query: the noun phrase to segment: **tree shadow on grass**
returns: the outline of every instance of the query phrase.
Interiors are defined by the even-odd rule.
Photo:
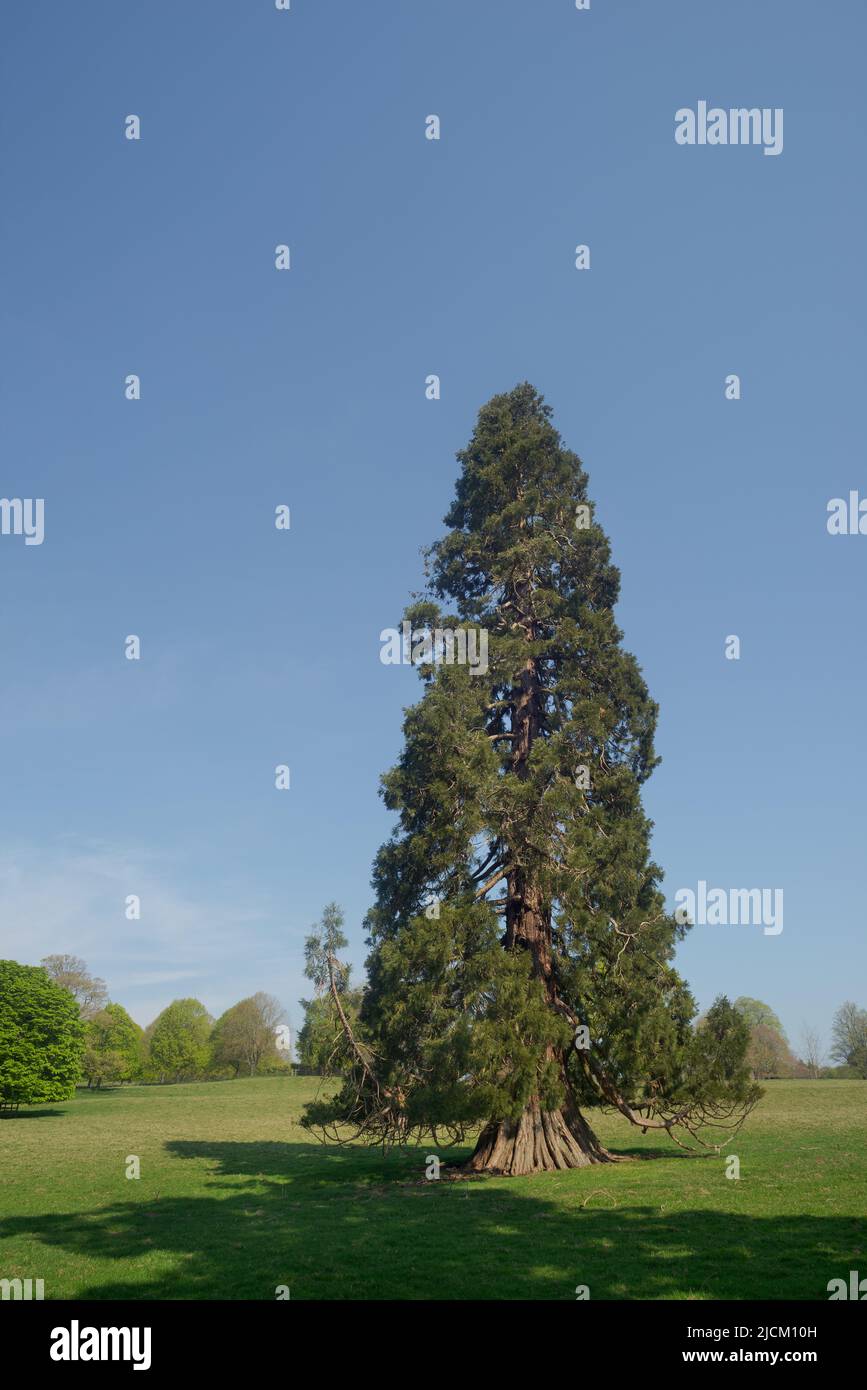
[[[94,1101],[108,1097],[127,1094],[129,1091],[137,1088],[123,1085],[119,1083],[109,1084],[98,1086],[77,1086],[74,1098],[79,1101]]]
[[[529,1179],[424,1182],[424,1149],[397,1153],[385,1160],[378,1150],[284,1143],[174,1142],[166,1147],[173,1156],[190,1161],[189,1178],[198,1184],[197,1195],[160,1196],[142,1180],[129,1200],[111,1202],[92,1212],[10,1218],[2,1223],[2,1234],[35,1240],[84,1260],[117,1262],[117,1274],[75,1289],[81,1299],[273,1299],[278,1285],[289,1285],[292,1299],[574,1299],[577,1285],[588,1285],[591,1299],[731,1298],[827,1299],[827,1282],[867,1263],[867,1225],[853,1218],[798,1215],[763,1217],[722,1210],[663,1211],[657,1206],[614,1206],[626,1195],[614,1185],[606,1186],[604,1167]]]
[[[719,1152],[715,1149],[687,1151],[673,1146],[665,1148],[660,1147],[652,1148],[635,1145],[619,1144],[612,1152],[621,1157],[630,1159],[651,1160],[661,1159],[666,1160],[690,1160],[697,1161],[709,1159],[719,1159]]]
[[[65,1116],[67,1112],[56,1108],[41,1108],[35,1109],[12,1111],[0,1111],[0,1121],[18,1121],[28,1119],[34,1119]]]

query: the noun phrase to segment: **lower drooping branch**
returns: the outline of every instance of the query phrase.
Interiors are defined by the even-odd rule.
[[[564,1068],[567,1101],[557,1109],[544,1111],[537,1097],[532,1097],[518,1118],[493,1118],[485,1125],[464,1170],[517,1176],[534,1172],[564,1170],[619,1160],[600,1143],[581,1113]],[[376,1074],[373,1053],[356,1039],[341,1002],[331,959],[329,962],[330,992],[354,1063],[344,1089],[355,1091],[340,1120],[316,1125],[331,1142],[350,1143],[360,1140],[389,1147],[430,1136],[437,1146],[459,1144],[466,1139],[466,1127],[460,1123],[450,1125],[410,1124],[406,1107],[407,1093],[401,1086],[383,1087]],[[683,1143],[674,1130],[685,1130],[700,1148],[716,1151],[741,1127],[756,1100],[729,1103],[710,1100],[681,1103],[669,1108],[660,1097],[629,1103],[599,1061],[588,1050],[572,1045],[585,1076],[604,1104],[615,1109],[643,1132],[652,1129],[664,1130],[678,1147],[695,1153],[691,1146]],[[574,1027],[587,1026],[554,990],[553,1005]],[[729,1130],[726,1140],[708,1143],[698,1131],[705,1128]]]

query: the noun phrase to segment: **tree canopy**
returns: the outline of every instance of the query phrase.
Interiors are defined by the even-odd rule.
[[[329,996],[300,1000],[304,1013],[304,1021],[297,1037],[298,1060],[301,1065],[328,1075],[342,1068],[344,1033]],[[343,995],[343,1007],[350,1026],[356,1025],[362,1001],[362,989],[346,989]]]
[[[217,1067],[225,1065],[233,1068],[236,1075],[243,1069],[250,1075],[255,1075],[261,1064],[277,1059],[276,1029],[284,1017],[284,1011],[278,1000],[264,992],[259,993],[240,1001],[224,1013],[215,1025],[211,1039],[212,1061]]]
[[[213,1021],[202,1003],[193,997],[174,1001],[164,1009],[149,1029],[149,1058],[151,1067],[160,1079],[178,1081],[197,1075],[206,1068],[209,1058],[209,1040]]]
[[[751,1028],[762,1026],[772,1029],[785,1041],[786,1037],[782,1024],[775,1012],[769,1005],[760,1000],[745,996],[739,996],[734,1002],[734,1006],[746,1019]]]
[[[343,931],[344,914],[336,902],[326,905],[320,924],[312,929],[305,943],[305,974],[314,984],[317,993],[312,1000],[300,1000],[306,1018],[297,1038],[300,1064],[330,1075],[342,1069],[345,1058],[345,1045],[358,1019],[363,991],[350,989],[350,968],[339,961],[338,953],[349,943]]]
[[[74,1094],[75,1085],[80,1076],[84,1029],[77,1002],[69,992],[53,981],[42,967],[28,966],[7,960],[0,962],[0,1106],[13,1107],[66,1100]]]
[[[99,1088],[104,1084],[133,1081],[140,1075],[143,1061],[143,1031],[120,1004],[110,1002],[85,1023],[85,1047],[82,1065],[82,1073],[89,1086]]]

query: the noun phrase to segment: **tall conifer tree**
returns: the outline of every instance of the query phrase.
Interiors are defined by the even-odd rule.
[[[416,637],[435,629],[476,628],[488,633],[488,669],[434,660],[420,666],[424,697],[405,715],[403,756],[383,780],[383,798],[399,822],[374,863],[375,905],[369,914],[368,982],[359,1024],[347,1029],[344,1087],[334,1101],[310,1107],[308,1121],[336,1136],[358,1133],[387,1142],[423,1135],[452,1141],[481,1126],[470,1169],[515,1174],[610,1161],[585,1116],[595,1105],[613,1106],[640,1127],[665,1129],[681,1142],[720,1140],[717,1126],[736,1127],[758,1096],[745,1063],[747,1026],[725,999],[718,1000],[699,1029],[692,1028],[695,1002],[670,962],[686,927],[666,912],[640,792],[657,762],[653,746],[657,712],[635,659],[623,650],[614,614],[620,579],[587,493],[587,476],[578,457],[564,446],[542,397],[526,382],[482,407],[471,442],[458,456],[461,470],[444,537],[428,551],[429,594],[405,613]],[[330,989],[339,1015],[342,970],[327,932],[317,938],[321,986]]]

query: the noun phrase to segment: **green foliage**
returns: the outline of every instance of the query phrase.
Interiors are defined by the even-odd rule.
[[[855,1046],[849,1055],[849,1066],[859,1078],[867,1079],[867,1042]]]
[[[295,1064],[283,1057],[279,1053],[272,1058],[266,1060],[259,1070],[261,1075],[268,1077],[294,1077],[296,1070]]]
[[[867,1011],[851,1001],[846,1001],[836,1012],[832,1026],[832,1036],[831,1057],[847,1067],[859,1077],[867,1078]]]
[[[753,1092],[747,1052],[750,1040],[750,1027],[741,1010],[731,1004],[725,996],[719,996],[707,1013],[700,1028],[696,1029],[687,1052],[686,1068],[691,1082],[684,1089],[683,1094],[699,1094],[718,1100],[731,1096],[738,1100],[746,1100]]]
[[[304,1021],[296,1040],[299,1064],[328,1076],[340,1070],[345,1054],[345,1035],[330,995],[324,995],[300,1001],[304,1012]],[[343,1007],[351,1027],[357,1026],[362,996],[361,989],[346,990],[342,996]]]
[[[405,1089],[408,1121],[413,1125],[473,1124],[492,1114],[512,1116],[521,1112],[527,1095],[537,1090],[552,1107],[560,1101],[557,1064],[543,1057],[548,1045],[564,1047],[571,1035],[565,1022],[551,1013],[538,982],[530,978],[530,961],[524,953],[502,951],[497,926],[486,905],[466,902],[454,907],[443,902],[438,919],[413,915],[400,932],[384,938],[369,965],[370,992],[365,998],[361,1018],[376,1027],[370,1044],[382,1061],[378,1073],[382,1085]]]
[[[85,1023],[85,1048],[81,1072],[90,1087],[137,1080],[142,1072],[144,1038],[143,1031],[120,1004],[110,1003]]]
[[[210,1059],[209,1040],[213,1022],[203,1004],[193,997],[173,1001],[157,1018],[149,1031],[148,1059],[150,1071],[157,1079],[179,1081],[203,1075]]]
[[[786,1037],[783,1027],[778,1017],[771,1007],[762,1001],[746,996],[741,996],[734,1001],[734,1008],[743,1014],[751,1029],[760,1026],[772,1029],[785,1041]]]
[[[305,974],[320,992],[329,987],[332,974],[335,986],[339,992],[345,990],[348,984],[349,970],[338,960],[338,953],[349,944],[343,930],[344,914],[337,904],[333,902],[325,906],[320,924],[312,929],[305,942]]]
[[[7,1106],[63,1101],[72,1096],[80,1074],[84,1028],[76,1001],[69,992],[51,980],[43,969],[0,960],[0,1104]]]
[[[237,1076],[241,1070],[250,1075],[255,1075],[260,1068],[277,1061],[276,1029],[283,1017],[283,1011],[277,1000],[262,992],[240,1001],[225,1012],[215,1024],[211,1037],[211,1063],[217,1069],[227,1067]]]
[[[351,1074],[358,1062],[358,1051],[353,1042],[364,1032],[360,1017],[363,991],[349,989],[350,969],[336,954],[349,943],[343,931],[344,913],[333,901],[325,907],[321,920],[311,931],[305,941],[305,974],[313,983],[317,992],[313,1000],[300,1000],[306,1017],[297,1039],[300,1064],[328,1076]],[[338,1109],[333,1096],[326,1099],[318,1098],[309,1106],[304,1123],[311,1126],[331,1123]]]
[[[746,1036],[728,1004],[715,1006],[714,1024],[696,1036],[693,997],[670,963],[685,930],[665,908],[659,868],[650,857],[651,824],[641,806],[641,787],[658,762],[653,744],[657,712],[635,658],[623,650],[614,612],[620,585],[606,536],[597,524],[582,463],[561,441],[541,396],[526,383],[484,405],[469,446],[458,455],[461,470],[444,537],[428,551],[429,594],[413,603],[405,615],[414,630],[478,627],[488,633],[488,672],[433,661],[420,667],[423,698],[406,713],[402,757],[383,779],[383,797],[398,824],[374,863],[376,901],[367,918],[370,950],[359,1035],[373,1062],[353,1075],[331,1109],[332,1118],[358,1119],[359,1085],[401,1107],[401,1124],[411,1127],[516,1117],[535,1095],[546,1110],[576,1099],[582,1106],[605,1104],[599,1073],[631,1104],[718,1101],[725,1105],[755,1099],[743,1072]],[[571,1047],[577,1024],[589,1030],[589,1050]],[[322,980],[324,948],[313,951],[313,966]]]

